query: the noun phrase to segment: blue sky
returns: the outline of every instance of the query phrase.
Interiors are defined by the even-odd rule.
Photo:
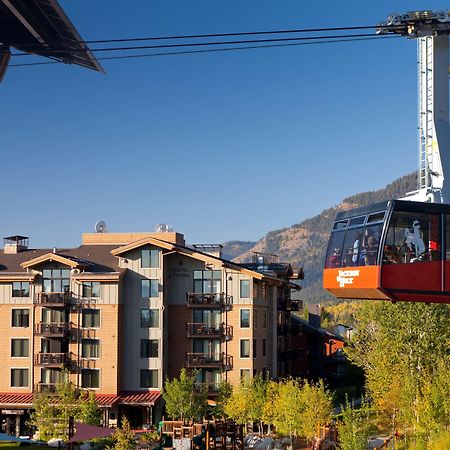
[[[221,242],[234,239],[257,240],[270,230],[289,226],[313,215],[355,193],[376,189],[417,168],[416,120],[416,43],[403,38],[389,40],[332,44],[102,62],[106,75],[76,67],[57,65],[10,68],[0,86],[2,101],[1,181],[4,206],[0,226],[1,236],[20,233],[30,236],[32,247],[71,246],[79,244],[81,232],[91,232],[97,219],[104,219],[111,231],[152,231],[158,222],[169,223],[191,242]],[[59,1],[85,40],[134,37],[377,24],[391,12],[424,9],[424,2],[410,1],[347,2],[282,0],[155,0],[126,2],[115,0]],[[440,10],[448,6],[445,1],[436,1],[426,7]]]

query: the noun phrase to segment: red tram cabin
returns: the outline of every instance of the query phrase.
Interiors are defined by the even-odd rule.
[[[335,220],[327,249],[323,279],[323,287],[337,298],[358,299],[379,299],[395,301],[450,303],[450,205],[396,200],[390,201],[339,213]]]

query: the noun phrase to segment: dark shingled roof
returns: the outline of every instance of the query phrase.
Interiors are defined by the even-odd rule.
[[[81,245],[80,247],[72,249],[57,249],[56,253],[61,256],[76,260],[82,260],[93,265],[89,269],[90,272],[115,272],[119,270],[118,264],[119,259],[111,254],[111,250],[118,247],[116,245]],[[4,272],[26,272],[26,270],[19,265],[24,262],[38,257],[48,253],[52,253],[54,249],[27,249],[15,254],[4,254],[3,250],[0,251],[0,273]]]

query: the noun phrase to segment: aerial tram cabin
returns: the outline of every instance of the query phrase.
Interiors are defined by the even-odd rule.
[[[396,200],[386,202],[338,213],[332,230],[327,249],[323,279],[323,287],[337,298],[356,299],[378,299],[396,301],[450,303],[450,205]]]

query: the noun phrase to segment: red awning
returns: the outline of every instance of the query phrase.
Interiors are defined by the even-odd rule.
[[[122,392],[120,395],[120,399],[118,404],[125,405],[144,405],[151,406],[155,404],[159,400],[161,396],[161,391],[150,391],[148,392]]]
[[[108,437],[114,434],[116,430],[112,428],[100,427],[86,424],[77,422],[74,423],[76,432],[69,440],[69,442],[82,442],[90,440],[96,438]]]
[[[0,393],[0,406],[4,407],[5,406],[18,406],[31,407],[33,400],[33,393],[21,393],[23,394],[15,393]]]

